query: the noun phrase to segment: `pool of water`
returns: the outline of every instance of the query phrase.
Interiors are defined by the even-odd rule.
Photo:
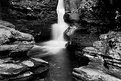
[[[46,76],[45,81],[72,81],[72,73],[71,75],[72,71],[72,65],[70,59],[70,57],[68,51],[64,48],[59,51],[57,52],[59,53],[53,54],[49,54],[45,56],[43,56],[43,59],[49,62],[50,66],[50,68],[48,72],[47,77]]]
[[[48,73],[47,71],[46,75],[45,74],[42,76],[45,76],[44,78],[42,81],[76,81],[74,80],[73,80],[72,76],[72,72],[73,68],[78,67],[79,67],[88,63],[88,59],[84,57],[80,57],[75,55],[73,52],[69,51],[64,47],[60,47],[60,49],[57,43],[57,46],[54,44],[53,43],[49,44],[46,43],[48,45],[44,45],[45,43],[40,43],[42,44],[38,44],[40,45],[36,47],[36,45],[34,49],[33,47],[33,51],[30,53],[33,57],[34,54],[35,57],[39,57],[48,62],[49,62],[50,67],[49,68]]]

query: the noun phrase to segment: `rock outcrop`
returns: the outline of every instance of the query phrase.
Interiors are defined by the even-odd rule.
[[[111,15],[114,19],[114,17],[112,16],[113,14],[109,14],[114,12],[111,12],[109,8],[111,8],[111,6],[109,2],[108,1],[100,0],[80,0],[82,1],[78,0],[65,0],[65,2],[66,14],[70,16],[66,16],[64,17],[69,17],[70,20],[75,21],[81,26],[81,24],[85,24],[83,23],[82,22],[82,21],[87,23],[90,24],[104,25],[105,23],[105,25],[110,24],[111,20],[110,21],[111,17]]]
[[[92,33],[86,29],[81,29],[77,28],[77,30],[75,26],[75,29],[73,26],[71,31],[71,29],[66,30],[65,38],[69,41],[68,42],[66,46],[67,46],[68,50],[73,52],[74,51],[80,51],[85,47],[94,45],[93,44],[93,42],[99,39],[99,34],[97,33]]]
[[[33,47],[35,42],[34,41],[34,37],[32,35],[20,32],[12,28],[9,28],[3,25],[0,25],[0,52],[3,53],[3,52],[5,53],[1,55],[3,56],[4,55],[12,55],[12,53],[16,53],[17,54],[19,52],[24,52],[29,50]],[[6,54],[5,52],[6,50]]]
[[[1,58],[0,63],[0,80],[3,81],[9,81],[7,80],[12,81],[27,81],[29,80],[34,81],[36,81],[34,80],[39,81],[39,79],[43,78],[42,75],[43,77],[42,73],[48,70],[48,62],[45,61],[39,58],[31,58],[21,61],[14,61],[10,59],[6,59],[2,60]]]
[[[23,33],[19,31],[14,29],[15,26],[12,24],[8,22],[4,21],[0,21],[0,81],[26,81],[31,80],[36,81],[34,80],[38,81],[42,78],[43,78],[42,72],[43,73],[44,73],[48,70],[49,66],[48,62],[47,62],[43,60],[38,57],[32,57],[31,55],[31,57],[26,54],[33,48],[35,44],[34,37],[32,35],[25,33]]]
[[[65,20],[68,24],[69,22],[70,27],[66,30],[65,35],[65,36],[69,41],[68,46],[92,46],[93,42],[97,40],[100,34],[107,33],[108,33],[109,30],[114,30],[112,29],[116,28],[115,15],[116,15],[115,12],[111,6],[108,2],[109,1],[101,0],[65,0],[65,7],[66,9]]]
[[[15,29],[19,30],[19,31],[31,34],[35,37],[35,40],[39,42],[40,41],[41,41],[40,37],[43,38],[41,37],[45,38],[43,40],[49,39],[50,38],[50,34],[48,33],[51,33],[51,25],[57,22],[57,16],[56,9],[58,0],[0,0],[0,19],[6,21],[10,22],[15,25]],[[47,33],[49,34],[46,34]]]
[[[90,60],[90,61],[87,66],[79,67],[80,68],[75,68],[73,72],[74,78],[78,80],[77,81],[81,80],[92,81],[121,81],[121,53],[120,51],[121,47],[120,48],[121,42],[121,32],[113,32],[113,31],[106,34],[102,34],[100,37],[100,40],[93,43],[93,47],[87,47],[83,49],[83,54],[81,54],[89,58]]]
[[[6,21],[0,20],[0,25],[2,25],[10,28],[14,28],[16,27],[12,24]]]

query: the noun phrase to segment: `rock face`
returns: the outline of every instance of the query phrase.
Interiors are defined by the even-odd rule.
[[[20,32],[14,29],[15,26],[12,24],[8,22],[4,21],[0,21],[0,81],[26,81],[31,80],[36,81],[34,80],[39,81],[42,77],[42,75],[41,74],[48,70],[49,65],[48,62],[45,61],[41,59],[36,57],[36,58],[32,56],[30,58],[27,54],[29,51],[30,50],[34,47],[35,42],[34,41],[34,37],[32,35],[25,33]]]
[[[101,71],[98,71],[98,69],[93,69],[89,68],[85,67],[87,68],[84,67],[82,68],[75,68],[75,72],[74,70],[73,75],[74,75],[78,78],[74,78],[77,80],[75,81],[121,81],[121,80],[113,76],[107,74]]]
[[[112,30],[117,26],[113,26],[116,25],[115,20],[115,10],[114,12],[111,6],[108,2],[109,1],[101,0],[65,0],[65,9],[66,7],[65,21],[70,24],[70,26],[65,33],[66,38],[68,39],[70,43],[67,44],[70,46],[92,46],[93,42],[97,40],[100,34],[106,33],[110,30]],[[73,34],[72,32],[73,30]]]
[[[9,81],[7,80],[16,81],[27,81],[31,79],[31,78],[35,78],[30,81],[34,81],[38,79],[38,81],[42,78],[41,76],[43,75],[40,75],[48,69],[48,62],[45,61],[41,59],[37,58],[30,58],[28,59],[22,61],[14,62],[13,63],[11,59],[7,60],[3,59],[5,60],[0,60],[0,80],[3,81]],[[34,77],[35,76],[37,77]]]
[[[0,20],[0,25],[2,25],[10,28],[14,28],[16,27],[12,24],[6,21],[4,21]]]
[[[99,25],[108,24],[112,21],[110,21],[110,16],[113,15],[109,13],[111,13],[109,9],[107,8],[110,7],[109,3],[103,0],[80,0],[82,1],[78,0],[65,0],[66,14],[70,15],[69,16],[69,19],[74,21],[78,21],[79,25],[80,23],[83,24],[83,23],[79,21],[84,21],[88,23],[89,24],[97,24]]]
[[[121,59],[120,45],[121,41],[121,32],[110,32],[106,34],[102,34],[100,37],[100,40],[93,43],[93,47],[87,47],[83,49],[83,55],[89,58],[90,60],[90,61],[87,66],[84,66],[79,68],[75,68],[73,72],[73,74],[75,78],[76,80],[77,78],[77,81],[81,80],[92,81],[121,81],[121,63],[120,65]]]
[[[35,37],[35,39],[39,40],[38,36],[39,37],[43,37],[44,39],[48,38],[49,40],[50,34],[46,34],[46,33],[50,33],[51,31],[51,25],[57,22],[57,19],[56,8],[58,0],[0,0],[0,8],[1,6],[0,13],[0,19],[5,20],[3,21],[8,21],[15,25],[15,29],[16,29],[23,32],[31,34]]]
[[[4,25],[0,25],[0,52],[5,54],[2,54],[2,56],[5,55],[12,55],[12,53],[16,53],[17,54],[19,52],[24,52],[29,50],[33,47],[35,42],[34,41],[34,37],[32,35],[20,32],[12,28],[9,28]]]
[[[72,51],[78,51],[79,49],[79,51],[83,49],[84,47],[88,46],[92,46],[94,41],[98,40],[99,38],[99,34],[97,33],[92,33],[86,29],[82,29],[74,27],[76,28],[74,30],[74,28],[73,26],[71,31],[71,29],[69,29],[64,33],[66,33],[65,36],[68,41],[67,46],[67,47],[71,52],[73,48],[74,50]]]

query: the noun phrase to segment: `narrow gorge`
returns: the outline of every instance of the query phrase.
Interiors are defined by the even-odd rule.
[[[121,1],[119,0],[0,0],[0,81],[121,81],[121,53],[120,55],[121,49],[121,9],[120,5]]]

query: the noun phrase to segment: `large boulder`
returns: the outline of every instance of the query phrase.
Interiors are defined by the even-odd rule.
[[[50,38],[51,29],[51,25],[57,22],[57,16],[56,9],[58,0],[0,0],[0,19],[11,22],[11,23],[15,25],[15,29],[19,30],[19,31],[31,34],[35,37],[36,41],[40,42],[38,41],[48,39]],[[41,38],[43,37],[44,39],[40,39],[41,36]],[[47,33],[49,34],[46,34]]]
[[[106,34],[102,34],[100,37],[100,40],[93,43],[93,47],[87,47],[83,49],[83,54],[81,54],[89,58],[90,60],[90,61],[87,66],[84,66],[79,68],[75,68],[73,73],[75,77],[80,78],[80,80],[84,79],[85,80],[90,81],[94,80],[93,81],[120,81],[121,79],[121,56],[120,47],[121,39],[120,41],[121,37],[121,32],[113,32],[113,31]]]
[[[12,53],[18,54],[20,52],[25,52],[29,50],[33,47],[35,42],[34,41],[34,37],[32,35],[20,32],[12,28],[7,27],[3,25],[0,25],[0,54],[1,52],[0,56],[2,57],[5,56],[12,55]]]

